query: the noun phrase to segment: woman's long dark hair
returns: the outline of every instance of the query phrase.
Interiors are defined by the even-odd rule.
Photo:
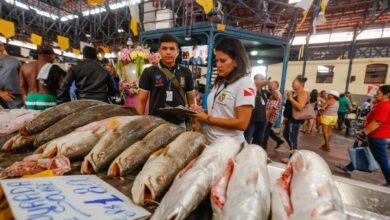
[[[231,58],[236,61],[237,65],[226,77],[222,77],[218,75],[215,80],[215,85],[222,82],[226,85],[231,84],[241,78],[250,74],[251,68],[250,70],[251,65],[250,64],[248,55],[241,41],[237,39],[227,38],[220,41],[216,46],[214,51],[219,51],[225,53]]]

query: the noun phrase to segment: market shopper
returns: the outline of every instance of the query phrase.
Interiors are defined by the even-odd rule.
[[[267,92],[264,88],[268,82],[262,74],[257,74],[254,76],[254,80],[256,88],[255,102],[255,106],[252,112],[250,122],[247,129],[244,132],[245,139],[249,143],[257,144],[262,146],[265,130],[267,126],[266,110],[266,106],[268,98]]]
[[[340,95],[339,102],[338,117],[337,128],[338,130],[342,130],[344,125],[347,114],[352,110],[352,107],[350,99],[347,95],[351,93],[345,93]]]
[[[20,62],[16,59],[9,56],[5,54],[5,45],[0,41],[0,105],[4,108],[11,108],[9,109],[17,108],[21,108],[23,105],[22,91],[20,87],[19,80],[19,76]]]
[[[364,131],[358,135],[358,139],[363,140],[367,138],[369,147],[375,159],[379,165],[385,178],[386,182],[385,186],[390,187],[390,163],[387,150],[388,146],[390,143],[390,85],[382,85],[379,89],[374,97],[376,104],[372,108],[371,112],[367,116],[366,120],[364,124]],[[344,167],[336,166],[348,175],[350,175],[350,172],[355,170],[351,162],[350,164]]]
[[[301,126],[304,122],[304,120],[300,120],[294,119],[293,114],[294,111],[303,111],[305,106],[309,102],[309,98],[304,88],[305,83],[308,79],[302,76],[298,76],[292,83],[292,87],[294,91],[287,91],[287,99],[285,104],[285,108],[283,113],[284,119],[284,127],[283,136],[285,140],[286,140],[290,147],[290,156],[298,147],[298,139],[299,131]],[[281,162],[288,162],[288,158],[283,158]]]
[[[57,103],[62,103],[71,101],[70,92],[70,88],[74,80],[75,82],[77,99],[90,99],[102,101],[107,102],[109,97],[118,94],[118,90],[115,88],[114,81],[110,73],[102,66],[97,62],[97,52],[95,48],[88,46],[84,46],[83,52],[84,60],[76,65],[71,67],[67,74],[65,78],[62,86],[59,91],[58,96]]]
[[[28,63],[24,64],[21,68],[20,73],[20,85],[24,94],[26,94],[25,104],[27,109],[39,110],[43,110],[51,107],[56,105],[56,98],[57,92],[66,74],[67,73],[58,66],[53,64],[55,60],[55,54],[53,49],[48,45],[43,45],[38,47],[37,53],[38,55],[38,60]]]
[[[250,64],[248,56],[242,43],[237,39],[226,38],[219,42],[215,48],[215,56],[218,75],[215,80],[213,88],[208,96],[207,101],[208,110],[207,112],[198,107],[198,113],[195,118],[206,124],[205,132],[209,141],[213,141],[222,136],[231,136],[244,145],[245,144],[244,131],[248,126],[253,108],[255,104],[255,99],[256,91],[255,86],[252,80],[249,76],[250,70]]]
[[[158,65],[149,67],[144,70],[139,81],[140,92],[138,94],[138,100],[137,109],[138,113],[142,115],[145,114],[146,103],[149,97],[149,114],[158,116],[172,123],[185,127],[186,118],[170,114],[166,114],[159,112],[160,108],[168,107],[187,106],[185,105],[192,106],[195,102],[195,98],[194,85],[191,71],[187,68],[176,63],[176,59],[179,54],[179,47],[177,38],[170,34],[163,34],[159,40],[159,53],[161,57],[161,60]]]
[[[316,108],[315,106],[316,120],[316,128],[318,133],[320,133],[321,119],[321,114],[319,110],[320,109],[323,107],[326,102],[327,98],[327,94],[325,90],[322,90],[320,93],[320,94],[317,99]]]
[[[308,134],[312,133],[313,127],[314,129],[314,124],[316,119],[317,111],[317,100],[319,95],[317,89],[313,89],[310,93],[309,98],[310,105],[311,105],[315,112],[315,114],[313,118],[305,120],[305,121],[302,127],[303,127],[301,131],[304,133]]]
[[[336,90],[332,90],[328,93],[327,100],[323,106],[319,109],[322,115],[321,116],[321,122],[323,133],[324,142],[325,142],[321,147],[322,150],[326,151],[330,151],[330,137],[333,129],[337,122],[337,117],[338,117],[337,113],[339,106],[339,94]]]
[[[268,142],[269,137],[270,137],[275,140],[277,144],[275,148],[276,149],[280,147],[284,142],[272,129],[278,119],[281,106],[283,100],[282,95],[278,89],[279,87],[279,82],[277,81],[272,81],[268,83],[268,88],[270,92],[270,97],[269,97],[267,102],[266,109],[267,126],[264,134],[262,147],[266,150]]]

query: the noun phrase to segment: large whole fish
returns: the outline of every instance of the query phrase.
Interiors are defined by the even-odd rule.
[[[34,135],[28,136],[25,136],[17,135],[11,138],[6,142],[4,144],[2,147],[3,152],[4,151],[11,152],[21,152],[30,148],[31,147],[33,147],[33,143],[38,134]]]
[[[159,206],[151,218],[151,220],[176,220],[185,219],[201,202],[209,193],[213,182],[220,176],[222,175],[230,159],[234,158],[240,149],[240,145],[234,138],[228,137],[221,137],[214,142],[209,146],[207,146],[198,159],[193,161],[177,175],[172,185],[164,197]]]
[[[289,162],[286,170],[276,182],[272,195],[272,219],[278,219],[282,220],[289,219],[327,219],[331,220],[346,219],[342,200],[334,181],[330,170],[325,161],[317,154],[313,152],[305,150],[299,150],[293,154]]]
[[[95,122],[89,124],[79,128],[72,132],[64,136],[55,139],[43,145],[36,150],[35,153],[41,153],[41,158],[50,158],[58,156],[64,156],[68,157],[71,161],[75,161],[84,158],[92,149],[98,142],[105,132],[116,129],[120,126],[139,116],[117,116]]]
[[[56,175],[62,175],[67,172],[71,171],[70,163],[69,159],[63,156],[58,157],[54,158],[37,159],[39,160],[20,161],[16,162],[9,167],[6,168],[1,174],[0,179],[10,177],[15,177],[35,174],[45,170],[53,170]]]
[[[181,133],[185,130],[176,125],[168,123],[160,125],[142,139],[129,147],[118,156],[111,164],[108,170],[108,176],[122,176],[127,175],[146,162],[150,155],[154,152],[168,144]]]
[[[114,130],[106,132],[96,145],[94,147],[89,154],[85,157],[81,167],[81,173],[85,174],[89,174],[94,172],[98,172],[102,168],[107,167],[114,159],[128,147],[143,138],[147,134],[155,128],[165,122],[165,121],[159,118],[152,116],[137,116],[131,121],[121,126]]]
[[[196,132],[185,132],[180,135],[171,143],[167,147],[160,150],[151,155],[141,171],[137,176],[133,184],[132,190],[133,200],[136,204],[142,205],[149,202],[154,201],[168,188],[179,171],[202,152],[207,140],[203,134]]]
[[[37,133],[47,128],[70,114],[77,112],[88,107],[100,104],[104,104],[103,102],[94,100],[79,100],[71,102],[64,103],[48,109],[44,110],[40,115],[29,122],[20,130],[21,134],[25,136]]]
[[[260,146],[254,145],[249,145],[244,147],[244,148],[238,155],[229,165],[225,171],[225,175],[213,184],[211,191],[211,200],[214,211],[214,220],[233,220],[237,219],[254,220],[268,220],[271,206],[271,193],[269,176],[267,166],[267,154]]]
[[[0,111],[0,135],[4,135],[13,133],[17,131],[22,127],[28,122],[32,120],[39,115],[40,111],[21,109],[13,109],[11,110],[4,110]]]
[[[39,135],[34,142],[34,146],[38,147],[54,139],[65,135],[71,132],[75,129],[82,126],[92,122],[116,116],[130,116],[136,114],[134,109],[127,109],[121,106],[115,105],[103,104],[89,107],[83,110],[73,113],[67,116],[43,131]]]

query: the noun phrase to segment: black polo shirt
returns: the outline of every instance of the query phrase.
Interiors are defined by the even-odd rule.
[[[142,74],[139,81],[139,87],[143,90],[149,92],[149,114],[158,116],[166,120],[175,124],[179,124],[185,121],[185,118],[179,117],[175,115],[159,113],[158,109],[170,106],[171,107],[175,107],[181,105],[185,106],[185,101],[181,97],[179,92],[175,87],[159,68],[158,65],[154,65],[145,69]],[[160,62],[160,66],[169,70],[175,75],[182,88],[185,93],[194,90],[194,85],[191,72],[188,68],[181,66],[177,64],[170,68],[166,66]],[[167,91],[172,91],[173,97],[172,101],[167,101],[166,96]]]

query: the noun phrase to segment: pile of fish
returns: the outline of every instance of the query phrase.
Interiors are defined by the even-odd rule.
[[[119,177],[129,175],[142,168],[137,175],[131,188],[132,198],[136,204],[142,205],[160,202],[151,219],[161,220],[186,219],[206,199],[210,197],[214,220],[229,219],[259,219],[263,220],[274,219],[346,219],[342,201],[328,166],[320,156],[310,151],[298,150],[291,158],[286,170],[273,186],[271,186],[267,167],[267,153],[258,145],[248,145],[243,147],[232,137],[222,137],[209,144],[204,135],[197,132],[186,132],[178,126],[169,123],[157,117],[136,115],[134,110],[90,100],[82,100],[60,105],[44,111],[27,120],[22,124],[14,125],[21,130],[6,142],[2,149],[9,152],[13,152],[31,147],[36,147],[33,153],[25,157],[23,161],[16,162],[2,172],[0,178],[16,177],[35,173],[50,169],[60,176],[71,170],[71,163],[82,160],[80,173],[87,174],[107,172],[107,176]]]
[[[1,110],[0,113],[0,145],[3,145],[7,140],[13,136],[15,136],[19,130],[20,129],[28,122],[32,120],[39,115],[40,111],[21,109],[13,109],[11,110],[7,109],[5,110]]]

